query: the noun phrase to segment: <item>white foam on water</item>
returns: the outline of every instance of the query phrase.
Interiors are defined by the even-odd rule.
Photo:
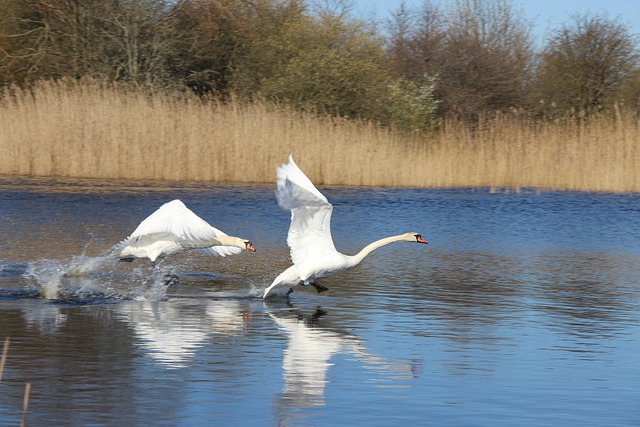
[[[61,286],[61,279],[65,272],[64,266],[62,264],[59,260],[51,259],[43,259],[33,263],[29,263],[26,272],[24,273],[24,277],[35,282],[40,288],[40,295],[46,299],[57,299],[58,297]]]
[[[43,259],[29,263],[23,276],[39,288],[39,293],[42,298],[53,300],[66,299],[141,299],[149,301],[159,301],[166,297],[167,289],[171,283],[172,274],[169,268],[157,266],[142,262],[137,266],[123,265],[111,256],[104,256],[92,257],[82,255],[73,257],[69,261],[54,259]]]

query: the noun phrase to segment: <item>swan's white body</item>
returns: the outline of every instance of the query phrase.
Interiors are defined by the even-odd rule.
[[[202,249],[213,255],[223,256],[240,253],[244,249],[255,251],[250,241],[228,235],[209,224],[190,210],[179,200],[174,200],[163,205],[143,221],[139,225],[130,236],[118,245],[117,255],[120,259],[129,261],[135,258],[149,258],[153,263],[158,257],[170,255],[192,249]]]
[[[284,209],[291,211],[291,221],[287,241],[290,248],[291,258],[294,264],[279,275],[265,291],[262,298],[272,294],[273,288],[284,287],[291,288],[299,284],[312,285],[320,292],[327,289],[315,282],[318,279],[342,272],[357,266],[374,250],[388,244],[399,241],[427,243],[418,233],[412,232],[385,238],[374,242],[365,247],[357,254],[352,256],[343,254],[336,250],[331,236],[330,223],[333,207],[298,167],[289,155],[289,162],[277,168],[277,184],[276,197],[279,205]]]

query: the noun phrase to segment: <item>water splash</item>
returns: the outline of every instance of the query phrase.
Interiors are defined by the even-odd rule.
[[[23,277],[29,281],[38,288],[40,297],[51,300],[84,303],[98,302],[110,300],[137,299],[152,301],[158,301],[165,298],[168,287],[175,282],[175,278],[170,269],[143,263],[136,267],[124,266],[111,256],[105,256],[91,257],[82,255],[73,257],[68,261],[53,259],[44,259],[29,263]]]
[[[29,280],[34,281],[36,285],[40,287],[39,295],[46,299],[56,299],[58,298],[61,285],[61,279],[65,272],[64,266],[62,264],[59,260],[51,259],[45,259],[29,264],[23,276]]]
[[[132,297],[137,300],[152,301],[159,301],[165,299],[169,286],[176,282],[177,278],[169,268],[157,266],[153,268],[140,267],[133,270],[132,278],[137,285],[132,290]]]
[[[74,256],[68,266],[67,276],[83,276],[99,270],[114,260],[109,256],[105,256],[91,257],[83,255],[79,256]]]

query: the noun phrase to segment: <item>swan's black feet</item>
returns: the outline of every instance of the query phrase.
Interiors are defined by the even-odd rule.
[[[318,306],[315,312],[311,317],[311,319],[315,321],[321,317],[325,316],[327,313],[328,312],[324,310],[319,307]]]
[[[119,262],[130,262],[134,261],[135,258],[133,257],[123,257],[118,259]]]
[[[164,276],[165,281],[165,285],[168,286],[177,285],[179,282],[179,277],[176,275],[172,274],[168,274]]]
[[[308,283],[314,287],[318,293],[321,293],[329,290],[330,289],[322,285],[315,281],[309,281]]]

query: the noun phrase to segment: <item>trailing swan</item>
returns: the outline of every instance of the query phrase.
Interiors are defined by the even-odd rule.
[[[252,242],[246,239],[230,236],[209,224],[186,207],[182,201],[174,200],[163,205],[138,225],[134,232],[117,246],[117,256],[122,261],[132,261],[136,258],[149,258],[153,264],[158,258],[193,249],[202,249],[213,255],[223,256],[240,253],[244,249],[255,252]]]
[[[330,223],[333,207],[295,163],[290,154],[288,163],[277,168],[277,184],[276,197],[279,205],[284,209],[291,211],[291,221],[287,240],[290,250],[293,265],[279,275],[264,292],[263,298],[267,298],[276,287],[286,286],[292,288],[298,284],[311,285],[320,293],[329,289],[317,282],[318,279],[357,267],[373,250],[394,242],[409,242],[426,244],[427,242],[419,233],[411,232],[389,237],[376,241],[366,246],[357,254],[352,256],[343,254],[336,250],[331,236]]]

